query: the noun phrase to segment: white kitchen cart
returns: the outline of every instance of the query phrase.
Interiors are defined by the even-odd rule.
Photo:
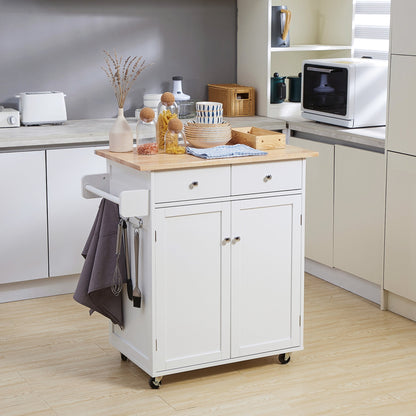
[[[149,190],[148,216],[143,216],[139,258],[140,289],[143,295],[141,307],[136,309],[123,291],[125,328],[111,325],[110,343],[121,352],[122,359],[129,359],[150,375],[151,388],[158,388],[164,375],[278,354],[280,362],[287,363],[290,358],[289,353],[303,348],[304,209],[305,159],[318,154],[291,146],[281,149],[269,151],[266,156],[205,160],[186,155],[157,155],[149,157],[98,150],[97,154],[108,159],[109,193],[119,195],[123,190]],[[132,242],[135,226],[130,223],[130,238]],[[131,250],[132,270],[134,267],[134,252]]]

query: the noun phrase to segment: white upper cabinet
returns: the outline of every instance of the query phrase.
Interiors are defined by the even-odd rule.
[[[416,85],[416,80],[413,74],[416,74],[416,56],[406,56],[392,55],[391,60],[390,91],[389,104],[389,112],[387,130],[387,150],[408,154],[416,156],[416,141],[414,137],[414,128]]]
[[[391,52],[395,54],[416,55],[416,44],[414,36],[415,32],[414,28],[416,12],[416,2],[413,0],[391,0]]]
[[[0,227],[1,231],[0,248],[0,262],[1,268],[0,283],[18,282],[48,277],[48,260],[47,227],[45,156],[45,151],[31,151],[27,152],[4,153],[0,154],[0,192],[2,196],[2,201],[0,205]]]

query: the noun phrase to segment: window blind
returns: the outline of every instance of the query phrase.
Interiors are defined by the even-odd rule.
[[[389,45],[390,17],[390,0],[354,0],[353,43],[353,57],[370,56],[376,59],[388,59]]]

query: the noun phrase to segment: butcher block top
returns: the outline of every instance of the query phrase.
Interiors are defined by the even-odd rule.
[[[268,150],[266,155],[224,158],[218,159],[203,159],[188,154],[178,155],[167,154],[145,155],[139,155],[135,152],[119,153],[111,152],[108,150],[96,150],[95,153],[100,156],[140,171],[159,171],[191,168],[228,165],[268,162],[301,159],[318,156],[318,152],[308,150],[294,146],[286,145],[286,147],[280,149]]]

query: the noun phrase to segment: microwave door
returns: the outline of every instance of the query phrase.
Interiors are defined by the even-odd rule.
[[[315,65],[305,64],[304,73],[304,83],[303,106],[305,109],[341,116],[346,116],[347,112],[347,103],[348,71],[346,68],[326,67]]]

